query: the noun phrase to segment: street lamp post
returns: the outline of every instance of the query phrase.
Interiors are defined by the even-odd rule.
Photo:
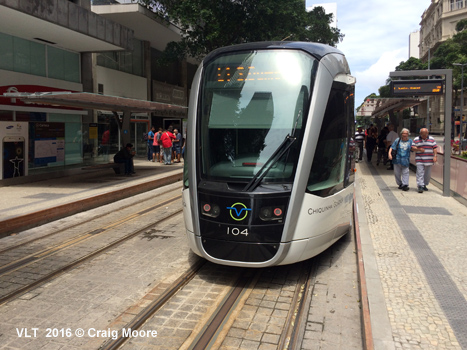
[[[461,94],[460,113],[460,126],[459,139],[460,137],[459,144],[459,153],[460,155],[463,149],[463,104],[464,106],[463,94],[464,78],[463,69],[467,64],[467,63],[463,64],[459,63],[453,63],[454,66],[461,66],[461,76],[462,74],[461,83]]]

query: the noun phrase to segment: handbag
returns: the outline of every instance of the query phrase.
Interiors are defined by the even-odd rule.
[[[391,153],[392,159],[396,159],[397,153],[397,149],[399,145],[400,141],[400,139],[399,137],[396,147],[396,149],[391,149]]]

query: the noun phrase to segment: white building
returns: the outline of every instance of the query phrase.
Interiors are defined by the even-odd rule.
[[[420,36],[420,31],[416,31],[409,34],[409,57],[420,58],[419,50]]]

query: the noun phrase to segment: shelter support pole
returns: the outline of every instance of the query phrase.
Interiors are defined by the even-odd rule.
[[[121,134],[122,144],[122,148],[123,146],[124,148],[127,143],[131,143],[131,133],[130,135],[131,128],[130,124],[131,118],[131,112],[129,111],[125,111],[123,112],[122,125]]]
[[[444,153],[443,184],[443,196],[450,197],[450,177],[451,143],[451,131],[452,125],[451,121],[452,117],[452,70],[448,69],[446,70],[445,81],[446,87],[445,96],[445,100],[444,137],[445,140]]]

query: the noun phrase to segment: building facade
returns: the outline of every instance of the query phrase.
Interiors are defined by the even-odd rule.
[[[71,106],[52,103],[30,102],[22,97],[29,95],[76,93],[90,93],[85,98],[92,98],[98,94],[114,97],[122,97],[139,101],[155,101],[160,103],[187,106],[189,87],[196,68],[196,62],[175,62],[167,67],[161,68],[155,63],[168,42],[180,39],[178,28],[158,21],[154,14],[138,4],[120,4],[116,1],[107,0],[96,6],[92,0],[52,0],[48,1],[32,0],[0,0],[0,135],[9,143],[0,143],[3,155],[0,180],[12,177],[56,172],[65,168],[110,161],[112,155],[123,145],[121,140],[125,137],[134,144],[139,155],[146,154],[146,143],[143,137],[151,125],[165,127],[172,125],[182,129],[186,111],[182,109],[158,108],[145,111],[140,108],[134,113],[130,111],[131,120],[123,138],[121,128],[123,113],[110,107],[90,107],[86,104]],[[20,170],[9,167],[14,155],[21,152]],[[13,135],[14,130],[21,130],[24,135]]]
[[[164,22],[152,12],[139,4],[125,1],[94,0],[92,4],[91,10],[105,18],[113,21],[129,28],[134,31],[134,48],[132,52],[123,52],[115,51],[95,54],[96,90],[107,95],[144,99],[160,103],[188,106],[189,87],[196,71],[197,66],[195,61],[186,60],[182,62],[174,62],[167,66],[158,66],[158,59],[169,42],[180,40],[180,31],[178,27]],[[131,125],[132,143],[136,145],[136,150],[140,155],[144,154],[146,147],[142,135],[152,126],[166,128],[170,126],[183,131],[188,112],[183,113],[163,110],[155,113],[141,113],[133,115]],[[108,111],[98,111],[99,124],[109,124],[111,130],[118,130],[112,123],[113,119]]]
[[[420,59],[425,62],[428,62],[432,53],[436,51],[440,44],[453,36],[456,32],[455,28],[457,23],[463,19],[467,19],[467,0],[431,0],[430,6],[423,12],[420,24],[420,42],[419,46],[420,52]],[[444,97],[435,96],[428,99],[427,104],[422,104],[419,109],[420,115],[424,117],[428,115],[430,122],[429,128],[432,132],[440,134],[444,133],[444,123],[445,119],[444,110]]]
[[[431,0],[431,4],[422,15],[420,25],[420,59],[425,62],[428,61],[429,52],[434,52],[442,42],[452,37],[456,32],[455,28],[458,21],[467,18],[467,0]]]

